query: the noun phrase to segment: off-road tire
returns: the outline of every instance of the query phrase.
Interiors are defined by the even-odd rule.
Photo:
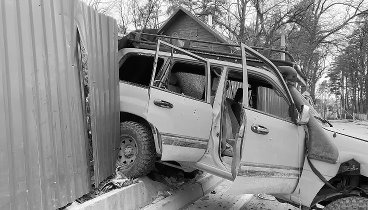
[[[325,207],[324,210],[349,210],[353,209],[360,210],[368,210],[368,198],[361,197],[355,196],[351,196],[353,197],[347,197],[338,199],[332,202]]]
[[[122,157],[118,156],[116,163],[116,167],[119,167],[119,171],[129,178],[135,178],[147,175],[153,168],[156,158],[156,153],[155,146],[153,138],[151,131],[148,127],[136,122],[130,121],[125,121],[120,123],[120,134],[122,140],[122,135],[128,135],[135,139],[138,150],[136,156],[136,158],[132,164],[129,168],[124,168],[124,164],[120,161]]]

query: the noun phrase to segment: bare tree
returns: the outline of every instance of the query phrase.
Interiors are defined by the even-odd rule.
[[[347,1],[343,0],[339,1],[325,0],[303,0],[297,5],[303,13],[302,15],[296,16],[291,20],[299,26],[299,28],[294,34],[292,34],[289,40],[291,43],[289,48],[300,60],[304,72],[308,78],[308,90],[311,94],[312,98],[315,99],[316,84],[325,71],[326,67],[320,64],[325,62],[325,60],[330,48],[339,43],[336,41],[339,37],[335,36],[340,31],[353,22],[354,19],[359,15],[366,12],[367,5],[363,5],[365,0],[355,0]],[[339,18],[333,18],[334,15]]]
[[[147,28],[158,28],[159,23],[158,19],[160,15],[160,11],[159,11],[162,1],[158,0],[149,0],[145,2],[141,3],[143,2],[136,0],[130,0],[129,3],[130,14],[132,19],[132,23],[134,24],[135,29],[143,29],[143,30]]]
[[[367,25],[368,16],[366,15],[362,19],[355,24],[356,28],[348,37],[347,35],[348,42],[347,47],[343,48],[336,57],[328,74],[330,81],[329,85],[331,93],[335,94],[337,98],[340,98],[341,106],[344,110],[347,110],[351,113],[368,113],[368,23]]]
[[[104,14],[108,13],[115,8],[115,7],[118,2],[118,0],[111,0],[107,1],[101,0],[85,0],[85,1],[88,5],[92,7],[97,11]]]
[[[118,22],[119,29],[119,33],[124,34],[128,33],[127,32],[128,26],[130,22],[129,14],[128,9],[127,5],[126,7],[126,2],[123,0],[119,0],[116,5],[118,13],[119,19],[117,20]]]

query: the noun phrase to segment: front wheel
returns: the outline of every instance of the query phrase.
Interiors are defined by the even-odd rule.
[[[362,210],[368,210],[368,199],[363,197],[351,196],[353,197],[347,197],[338,199],[332,202],[325,207],[324,210],[349,210],[353,209]]]
[[[135,178],[143,176],[147,174],[151,171],[154,166],[155,161],[156,157],[155,148],[153,137],[150,129],[143,125],[139,123],[131,121],[125,121],[120,124],[120,146],[116,166],[123,174],[130,178]]]

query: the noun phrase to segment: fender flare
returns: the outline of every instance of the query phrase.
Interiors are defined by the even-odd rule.
[[[141,123],[150,128],[154,138],[155,147],[156,151],[157,154],[160,155],[162,154],[162,144],[161,139],[159,133],[157,129],[152,123],[148,121],[144,115],[140,116],[136,114],[127,112],[124,112],[120,111],[120,121],[127,120],[135,121],[136,122]]]
[[[313,172],[326,184],[321,186],[310,205],[314,205],[314,204],[336,196],[340,196],[349,195],[354,192],[354,189],[359,189],[365,193],[367,193],[368,192],[364,189],[359,188],[359,183],[357,178],[357,182],[355,182],[356,186],[350,191],[346,194],[342,191],[338,189],[329,182],[335,178],[343,178],[341,177],[337,177],[342,174],[346,176],[360,176],[367,177],[366,173],[361,173],[361,164],[357,161],[355,159],[351,159],[349,160],[341,163],[337,172],[334,177],[330,178],[328,182],[320,173],[318,176],[318,170],[316,174],[314,170]],[[320,194],[326,187],[332,189],[334,190],[329,192],[328,194]],[[313,170],[313,165],[310,166],[312,166],[312,170]]]

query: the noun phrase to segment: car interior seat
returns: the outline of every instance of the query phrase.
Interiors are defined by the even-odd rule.
[[[180,86],[179,88],[178,80],[175,74],[170,74],[168,84],[168,90],[172,91],[173,92],[180,93],[178,94],[182,93]]]
[[[239,125],[241,121],[242,104],[243,92],[243,88],[238,88],[234,97],[233,103],[231,104],[231,108],[238,123]]]

